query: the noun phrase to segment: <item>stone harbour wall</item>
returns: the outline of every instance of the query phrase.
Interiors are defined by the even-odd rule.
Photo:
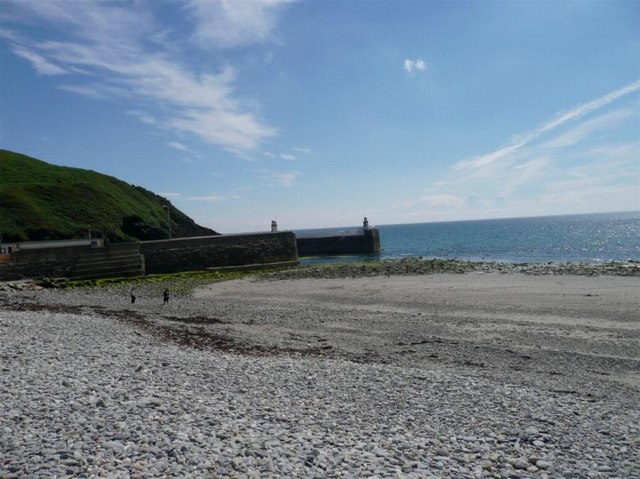
[[[380,244],[379,231],[375,228],[368,228],[363,230],[361,234],[356,234],[336,236],[301,237],[297,238],[297,248],[299,256],[329,255],[336,254],[371,254],[380,251]]]
[[[137,243],[144,258],[146,274],[170,273],[201,270],[209,268],[254,265],[298,261],[295,234],[291,232],[276,232],[274,233],[263,233],[182,238],[134,243],[116,243],[109,245],[107,249],[114,249]],[[0,281],[4,281],[31,278],[50,278],[73,277],[76,264],[80,257],[103,249],[87,246],[20,250],[12,253],[9,261],[0,263]]]
[[[12,280],[30,278],[59,277],[67,277],[72,274],[75,264],[79,257],[83,254],[89,253],[93,250],[89,245],[75,246],[57,248],[27,249],[15,251],[10,254],[10,261],[0,263],[0,281]]]
[[[167,240],[148,241],[141,243],[141,252],[144,256],[147,274],[169,273],[194,270],[202,270],[207,268],[297,261],[298,257],[294,232],[276,232],[274,233],[262,233],[183,238]]]

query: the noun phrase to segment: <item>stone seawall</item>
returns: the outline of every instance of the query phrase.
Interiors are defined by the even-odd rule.
[[[167,273],[194,270],[202,270],[206,268],[297,261],[298,259],[295,236],[294,232],[277,232],[275,233],[263,233],[184,238],[165,240],[149,241],[141,243],[141,252],[144,256],[147,274]]]
[[[300,237],[297,240],[298,255],[303,256],[325,255],[340,254],[368,254],[377,252],[381,249],[379,236],[379,232],[377,228],[369,228],[362,230],[362,234],[351,234],[336,236]]]
[[[295,234],[291,232],[277,232],[275,233],[264,233],[183,238],[132,243],[115,243],[107,246],[106,250],[114,250],[135,244],[139,245],[140,251],[144,258],[146,274],[170,273],[199,270],[215,267],[239,266],[298,261]],[[22,250],[12,252],[10,261],[0,263],[0,281],[30,278],[51,278],[74,277],[76,265],[80,257],[103,249],[86,246],[75,246],[71,247]],[[119,275],[114,271],[113,277]]]
[[[77,259],[82,255],[91,252],[92,248],[88,245],[82,246],[73,246],[57,248],[29,249],[15,251],[10,254],[10,261],[6,262],[0,263],[0,280],[10,280],[28,278],[57,277],[66,277],[71,276]]]

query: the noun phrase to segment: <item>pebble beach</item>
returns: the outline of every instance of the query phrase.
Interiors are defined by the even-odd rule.
[[[179,293],[173,284],[139,284],[136,304],[129,304],[129,285],[63,290],[11,286],[0,289],[0,478],[149,478],[154,477],[241,478],[640,478],[640,276],[637,264],[598,270],[502,267],[437,272],[420,270],[423,261],[397,262],[380,272],[353,266],[341,271],[302,269],[204,285]],[[173,289],[169,305],[163,305],[161,292],[166,286]]]

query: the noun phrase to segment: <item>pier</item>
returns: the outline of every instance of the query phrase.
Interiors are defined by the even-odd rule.
[[[333,233],[325,235],[296,235],[296,243],[299,256],[312,256],[342,254],[370,254],[381,251],[379,232],[377,228],[369,226],[367,218],[365,216],[362,228],[339,233],[340,234]]]

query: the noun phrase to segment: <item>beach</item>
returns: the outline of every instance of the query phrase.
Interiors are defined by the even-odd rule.
[[[1,369],[0,381],[1,477],[232,477],[583,478],[640,478],[640,275],[613,271],[592,273],[510,268],[424,274],[410,262],[378,275],[354,265],[340,274],[287,272],[202,285],[190,292],[175,292],[166,307],[161,299],[165,284],[139,284],[136,304],[130,304],[127,285],[69,290],[4,288],[0,293]]]

